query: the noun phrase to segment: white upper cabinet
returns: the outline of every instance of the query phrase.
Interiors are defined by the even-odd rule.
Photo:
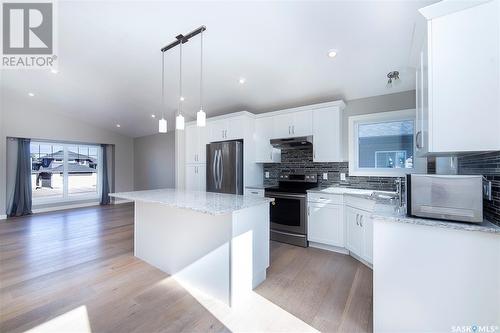
[[[272,147],[270,143],[270,140],[273,135],[273,122],[272,117],[266,117],[262,118],[257,118],[255,122],[255,162],[260,163],[277,163],[281,162],[281,151]]]
[[[303,136],[307,136],[312,135],[312,111],[306,110],[308,111],[300,111],[292,112],[276,115],[272,117],[273,127],[273,133],[272,138],[282,138]]]
[[[338,106],[323,108],[313,110],[313,162],[338,162],[342,161],[342,108]]]
[[[423,57],[417,71],[417,96],[417,133],[421,132],[415,143],[422,147],[416,151],[434,153],[445,153],[496,150],[500,149],[500,15],[500,0],[490,1],[442,1],[419,10],[427,19],[427,50],[423,45],[420,50]]]
[[[186,126],[185,131],[186,157],[186,163],[190,164],[197,163],[206,163],[206,144],[208,143],[207,138],[207,127],[197,127],[196,124]]]
[[[209,134],[208,141],[211,142],[223,141],[240,139],[244,139],[245,130],[244,117],[240,116],[235,117],[226,118],[210,121],[206,124],[209,130]]]

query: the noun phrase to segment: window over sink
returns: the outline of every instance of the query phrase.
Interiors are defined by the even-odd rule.
[[[415,172],[418,166],[419,172],[424,166],[422,160],[415,161],[415,109],[407,110],[384,112],[349,117],[349,174],[361,176],[402,176],[408,173]]]

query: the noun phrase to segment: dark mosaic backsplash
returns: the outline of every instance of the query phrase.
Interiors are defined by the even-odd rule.
[[[292,149],[282,150],[281,155],[281,163],[268,163],[264,164],[264,172],[269,172],[271,177],[267,179],[264,177],[264,184],[277,184],[278,177],[281,172],[309,173],[313,172],[317,174],[320,186],[327,186],[338,185],[356,188],[372,189],[379,190],[395,191],[396,189],[394,178],[388,177],[375,177],[353,176],[348,176],[348,162],[316,163],[313,162],[313,155],[312,146],[304,149]],[[346,173],[346,181],[340,181],[340,173]],[[322,180],[322,173],[328,173],[328,180]]]
[[[500,226],[500,151],[495,152],[476,153],[458,157],[458,174],[480,174],[486,177],[486,179],[492,182],[492,194],[493,200],[491,201],[483,200],[484,210],[484,217],[494,223]]]

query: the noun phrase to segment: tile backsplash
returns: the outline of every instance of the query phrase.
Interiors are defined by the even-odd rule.
[[[500,225],[500,151],[495,152],[475,153],[458,157],[458,174],[481,174],[488,180],[492,182],[492,196],[493,200],[491,201],[484,200],[483,202],[484,212],[484,217],[495,224]]]
[[[328,186],[337,185],[356,188],[373,189],[377,190],[396,191],[395,178],[387,177],[348,176],[348,162],[340,162],[318,163],[313,162],[313,153],[312,146],[300,149],[284,149],[281,153],[281,163],[268,163],[264,164],[264,172],[269,172],[270,177],[264,180],[264,184],[276,184],[278,181],[278,177],[281,172],[310,173],[316,173],[318,176],[319,185],[324,186]],[[346,181],[340,181],[340,173],[346,173]],[[323,173],[328,173],[328,181],[322,178]]]

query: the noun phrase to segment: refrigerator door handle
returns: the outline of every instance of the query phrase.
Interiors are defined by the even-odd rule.
[[[216,170],[217,152],[219,151],[215,150],[214,153],[212,167],[213,182],[215,187],[216,190],[217,188],[217,179]]]
[[[221,178],[220,174],[222,151],[220,150],[218,150],[217,163],[217,187],[220,191],[221,187]]]
[[[223,179],[224,166],[223,165],[223,159],[222,150],[220,150],[220,156],[219,154],[220,162],[220,168],[219,185],[219,189],[223,188],[222,187]]]

